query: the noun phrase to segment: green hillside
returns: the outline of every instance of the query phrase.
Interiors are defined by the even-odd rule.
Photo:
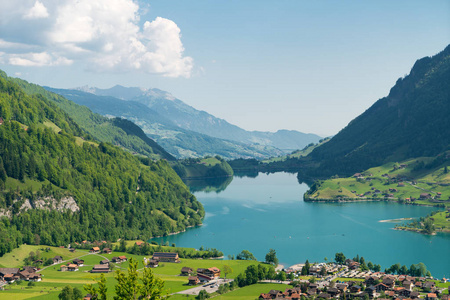
[[[0,127],[0,237],[0,256],[23,243],[32,244],[63,245],[76,241],[89,240],[105,240],[114,241],[119,238],[135,239],[139,237],[143,239],[182,230],[189,226],[200,224],[204,213],[201,205],[190,192],[166,161],[162,160],[155,162],[147,158],[138,158],[110,144],[87,142],[93,140],[92,136],[84,132],[67,114],[42,95],[29,95],[15,83],[0,76],[0,116],[3,121]]]
[[[388,96],[379,100],[366,111],[351,122],[327,143],[313,150],[311,154],[303,161],[302,176],[316,176],[325,177],[337,174],[347,176],[384,163],[404,160],[417,157],[432,157],[450,149],[450,85],[450,45],[444,51],[432,57],[427,57],[417,60],[408,76],[399,79],[391,90]]]
[[[397,163],[387,163],[381,166],[368,169],[360,173],[356,173],[351,177],[340,178],[336,176],[333,178],[323,181],[317,181],[305,195],[305,200],[311,201],[372,200],[387,200],[426,205],[443,206],[450,206],[450,175],[448,168],[450,165],[450,157],[449,153],[445,153],[434,158],[425,157],[413,159]]]
[[[5,73],[0,70],[0,76],[19,85],[27,94],[34,95],[42,95],[47,99],[53,102],[70,116],[80,127],[86,131],[95,139],[99,141],[107,142],[120,147],[132,153],[150,157],[154,159],[160,159],[175,160],[175,158],[167,152],[159,145],[145,134],[140,127],[129,121],[118,118],[108,119],[108,118],[92,112],[89,108],[77,104],[57,94],[48,91],[42,87],[17,78],[13,78],[7,77]]]
[[[229,164],[224,159],[219,156],[212,157],[208,156],[201,159],[199,158],[192,158],[181,160],[174,164],[173,163],[173,168],[181,178],[186,179],[190,179],[230,177],[233,176],[233,170]]]

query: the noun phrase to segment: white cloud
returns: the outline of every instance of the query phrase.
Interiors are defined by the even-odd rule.
[[[70,65],[74,62],[67,58],[45,52],[39,53],[14,54],[10,54],[8,59],[8,63],[12,65],[29,67],[44,66],[53,66]]]
[[[45,7],[43,3],[37,0],[34,5],[24,16],[25,19],[35,19],[46,18],[50,15],[49,14],[46,7]]]
[[[184,55],[184,49],[181,39],[181,30],[174,21],[159,17],[152,21],[146,21],[142,29],[139,23],[142,10],[134,0],[58,0],[46,0],[36,1],[33,7],[31,0],[24,0],[23,9],[15,9],[15,13],[23,17],[20,24],[13,15],[3,19],[3,25],[11,29],[8,33],[0,31],[0,48],[7,49],[5,56],[8,63],[17,65],[28,66],[63,65],[73,63],[83,63],[89,69],[97,72],[138,70],[143,72],[160,74],[169,77],[190,77],[193,67],[193,59]],[[18,50],[18,46],[26,44],[31,48],[25,54]],[[0,18],[7,15],[0,12]],[[9,3],[16,0],[5,0]]]

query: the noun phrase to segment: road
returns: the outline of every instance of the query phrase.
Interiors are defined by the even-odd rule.
[[[173,294],[179,294],[198,295],[202,289],[206,290],[208,293],[212,293],[217,291],[219,286],[220,285],[234,281],[231,279],[220,279],[216,280],[213,280],[200,286],[194,287],[190,289],[182,291]],[[204,285],[209,285],[205,287]]]

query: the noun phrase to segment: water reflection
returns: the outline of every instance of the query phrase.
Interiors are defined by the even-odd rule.
[[[193,193],[200,192],[210,193],[214,192],[218,194],[219,193],[225,190],[232,181],[234,177],[222,177],[218,178],[210,178],[190,180],[184,180],[185,184],[189,187],[191,192]]]

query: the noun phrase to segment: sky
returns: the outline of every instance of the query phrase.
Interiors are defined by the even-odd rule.
[[[72,88],[86,85],[107,89],[117,84],[166,90],[196,109],[203,110],[247,130],[272,131],[286,129],[328,136],[335,134],[379,99],[387,95],[397,79],[408,74],[417,59],[439,53],[450,43],[450,0],[427,1],[407,0],[352,1],[252,0],[160,0],[154,1],[114,0],[2,0],[0,4],[0,68],[12,77],[18,77],[37,84],[59,88]]]

